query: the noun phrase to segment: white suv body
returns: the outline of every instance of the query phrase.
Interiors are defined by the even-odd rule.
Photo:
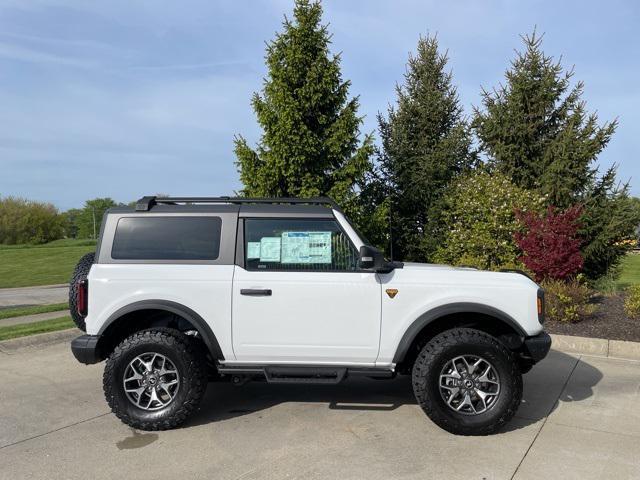
[[[322,377],[322,367],[338,366],[346,372],[409,372],[421,343],[451,327],[473,327],[490,334],[510,350],[525,370],[546,355],[551,341],[543,331],[543,295],[537,284],[524,275],[512,272],[490,272],[437,265],[387,262],[362,239],[334,203],[320,199],[307,200],[221,199],[159,199],[144,197],[136,209],[114,208],[105,215],[95,261],[86,277],[84,320],[87,334],[74,341],[72,348],[79,361],[90,364],[108,357],[119,341],[143,328],[169,326],[201,340],[218,372],[229,375],[249,375],[263,371],[269,380],[269,367],[319,367],[317,378]],[[296,379],[296,373],[283,373],[282,378]]]

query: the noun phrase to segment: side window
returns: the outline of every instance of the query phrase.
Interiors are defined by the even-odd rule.
[[[247,270],[334,271],[356,271],[358,257],[355,248],[335,220],[293,219],[246,219],[244,230],[245,265]]]
[[[124,217],[119,219],[116,229],[111,254],[112,259],[132,260],[217,260],[219,253],[221,229],[222,222],[220,217],[188,216],[168,216],[164,217],[156,216],[147,217]]]

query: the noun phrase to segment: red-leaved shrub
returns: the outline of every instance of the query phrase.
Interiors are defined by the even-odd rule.
[[[582,211],[581,206],[577,205],[559,213],[550,205],[545,214],[541,215],[533,212],[516,212],[517,218],[525,225],[524,233],[516,232],[515,241],[523,253],[520,259],[528,269],[534,273],[538,282],[546,279],[563,280],[578,272],[583,267],[583,258],[580,252],[580,241],[577,237],[577,233],[580,226],[578,220]]]

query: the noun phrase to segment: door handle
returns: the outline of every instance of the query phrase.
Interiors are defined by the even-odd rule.
[[[270,289],[241,289],[240,291],[241,295],[254,296],[271,296],[272,294],[272,290]]]

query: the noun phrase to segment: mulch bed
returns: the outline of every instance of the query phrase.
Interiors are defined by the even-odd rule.
[[[593,299],[598,306],[594,314],[576,323],[566,323],[547,321],[544,328],[550,333],[615,340],[622,340],[640,342],[640,319],[631,319],[626,316],[623,306],[624,300],[621,295],[599,296]]]

